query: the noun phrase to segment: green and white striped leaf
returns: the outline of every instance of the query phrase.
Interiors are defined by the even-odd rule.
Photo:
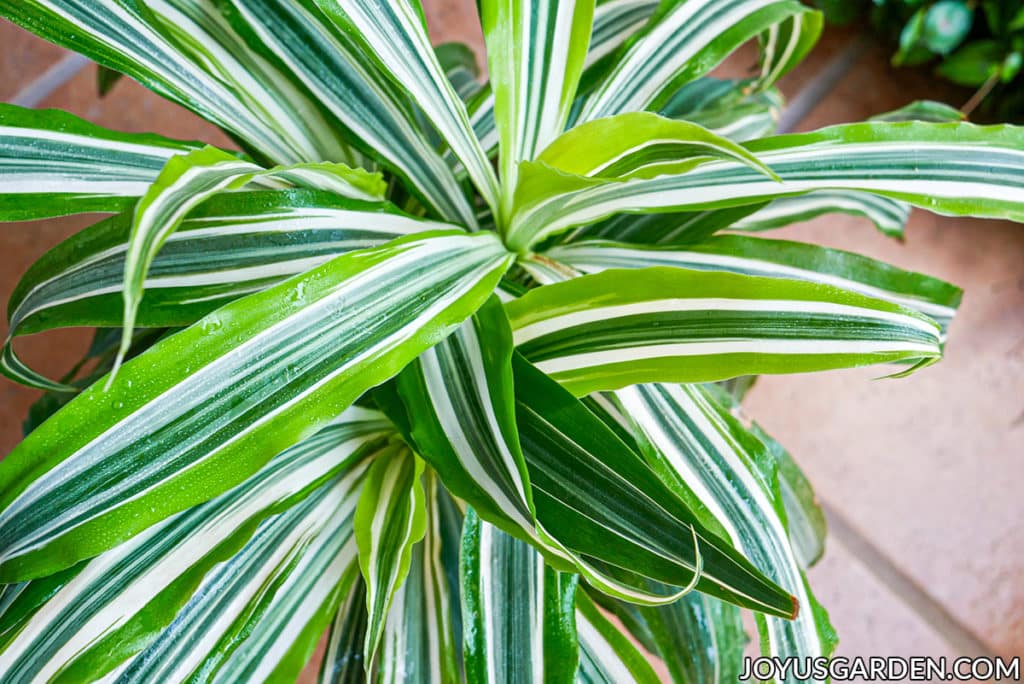
[[[366,600],[368,619],[364,648],[365,664],[372,664],[384,631],[385,621],[395,595],[408,576],[413,546],[423,537],[426,527],[424,494],[421,480],[424,468],[424,462],[403,445],[395,444],[371,464],[355,515],[355,531],[359,552],[359,564],[366,586]]]
[[[896,199],[942,214],[1024,220],[1024,130],[1014,127],[910,122],[839,125],[814,132],[773,137],[745,143],[745,148],[775,172],[783,182],[763,177],[758,171],[738,162],[712,160],[680,173],[639,180],[585,178],[572,173],[580,164],[577,160],[611,159],[621,153],[617,143],[608,144],[603,131],[618,130],[617,117],[577,127],[554,143],[536,162],[525,162],[520,170],[517,209],[510,231],[518,244],[534,244],[571,227],[592,223],[619,212],[674,212],[733,207],[821,190],[861,191]]]
[[[294,681],[312,655],[318,641],[358,576],[353,518],[365,464],[329,480],[298,504],[263,522],[249,543],[230,560],[209,573],[190,602],[184,606],[171,626],[119,673],[118,682],[165,682],[204,681],[229,683],[247,681]]]
[[[174,156],[202,147],[199,143],[179,142],[151,134],[133,134],[113,132],[58,110],[33,110],[0,103],[0,221],[18,221],[89,212],[117,212],[132,206],[156,178],[167,161]]]
[[[402,87],[431,122],[466,170],[486,204],[494,211],[498,206],[498,182],[479,141],[474,134],[465,107],[449,82],[435,55],[428,38],[419,0],[383,4],[372,0],[316,0],[317,6],[343,30],[359,36],[379,65],[384,75]]]
[[[662,116],[690,121],[704,127],[720,136],[739,142],[757,138],[775,133],[778,119],[784,104],[782,94],[776,89],[753,90],[749,80],[726,80],[709,77],[704,77],[683,85],[658,112]]]
[[[234,29],[218,6],[208,0],[147,0],[146,5],[161,33],[184,55],[188,56],[214,78],[229,83],[233,94],[268,127],[281,129],[283,137],[302,142],[303,146],[293,157],[285,159],[270,158],[273,163],[292,164],[303,162],[341,162],[357,166],[362,159],[348,147],[341,133],[317,103],[286,70],[280,69],[251,49]]]
[[[270,186],[297,185],[328,191],[350,198],[372,201],[382,199],[386,186],[380,175],[348,167],[343,164],[306,164],[264,169],[252,163],[237,159],[215,148],[208,147],[170,160],[136,206],[125,259],[125,269],[122,293],[124,301],[123,335],[121,348],[111,376],[112,380],[128,348],[147,273],[157,253],[169,236],[176,231],[190,210],[214,195],[231,190],[237,190],[254,181]]]
[[[644,27],[659,5],[659,0],[598,0],[593,13],[593,26],[590,42],[590,47],[585,60],[585,68],[588,70],[603,62],[631,37]]]
[[[616,214],[596,224],[584,226],[554,237],[553,242],[558,243],[591,240],[610,240],[638,244],[676,246],[700,243],[719,231],[733,227],[738,222],[760,209],[765,204],[753,204],[744,206],[698,212],[686,212],[643,214]]]
[[[653,466],[667,483],[695,493],[737,546],[772,578],[795,595],[805,609],[792,620],[782,620],[770,616],[761,618],[765,654],[782,658],[813,658],[829,656],[835,645],[835,634],[825,615],[816,605],[802,572],[802,568],[789,542],[785,513],[779,493],[774,461],[757,437],[747,432],[729,412],[715,402],[701,386],[645,385],[620,390],[617,395],[627,413],[650,445],[648,454]]]
[[[532,546],[505,533],[483,521],[470,509],[465,520],[462,545],[461,578],[464,631],[464,656],[466,680],[471,684],[550,682],[568,684],[574,681],[578,665],[578,650],[574,609],[578,576],[557,572],[546,565],[543,558]]]
[[[761,74],[755,86],[759,89],[766,88],[777,81],[807,57],[817,42],[823,30],[824,17],[822,12],[814,11],[794,12],[784,20],[774,23],[759,37],[760,47]]]
[[[789,617],[796,609],[793,597],[773,584],[730,545],[702,525],[697,514],[653,472],[645,462],[602,418],[518,355],[514,359],[518,422],[523,452],[527,462],[537,515],[543,530],[573,552],[582,575],[599,590],[623,599],[646,604],[670,603],[694,588],[749,608]],[[607,566],[625,568],[640,575],[674,585],[668,593],[656,593],[614,579]],[[594,583],[593,577],[610,584],[610,588]]]
[[[412,218],[385,203],[369,203],[322,191],[294,189],[227,193],[211,198],[189,213],[154,258],[145,279],[135,323],[138,328],[183,327],[235,298],[268,288],[282,280],[318,266],[342,253],[381,245],[395,238],[429,230],[451,229],[455,226]],[[0,360],[0,370],[16,381],[46,389],[68,389],[29,369],[15,355],[10,342],[17,336],[66,327],[118,327],[124,319],[122,292],[128,239],[133,221],[132,213],[124,213],[93,225],[69,238],[37,260],[17,284],[10,301],[8,342]]]
[[[365,601],[366,589],[361,577],[357,575],[333,619],[318,678],[319,684],[363,684],[366,680],[366,671],[363,658],[363,648],[368,617]]]
[[[422,354],[396,377],[393,396],[378,394],[378,401],[385,401],[385,410],[404,431],[416,450],[438,474],[452,494],[468,502],[487,520],[516,536],[531,535],[536,523],[534,515],[527,470],[519,444],[516,422],[511,359],[513,351],[512,334],[502,306],[493,296],[479,311],[444,341]]]
[[[628,42],[616,57],[614,65],[584,102],[578,121],[585,122],[621,113],[657,109],[684,84],[706,74],[742,44],[774,26],[805,14],[820,16],[794,0],[688,0],[684,2],[666,2],[641,32]],[[771,77],[776,79],[806,53],[807,41],[785,42],[785,48],[777,40],[766,53]],[[800,23],[801,27],[813,32],[814,20],[806,24]],[[765,77],[763,85],[771,85],[771,79]],[[820,32],[820,17],[816,23]]]
[[[404,370],[395,381],[376,392],[376,399],[402,431],[408,441],[429,462],[454,494],[481,511],[488,521],[516,537],[529,542],[562,570],[577,570],[601,590],[624,599],[660,603],[672,597],[645,594],[616,581],[566,547],[574,538],[556,539],[538,523],[534,514],[529,476],[519,442],[513,387],[511,331],[501,305],[493,298],[445,341],[424,353]]]
[[[481,7],[481,17],[487,48],[490,80],[495,99],[495,114],[500,143],[500,164],[503,195],[502,217],[510,214],[518,166],[521,161],[532,159],[564,131],[587,53],[593,21],[594,1],[560,2],[553,0],[484,0]]]
[[[189,0],[164,0],[158,3],[108,2],[98,4],[92,0],[0,0],[0,14],[45,39],[81,53],[102,65],[128,75],[154,91],[189,108],[228,131],[274,163],[285,164],[329,159],[339,144],[317,118],[316,111],[300,100],[297,93],[282,90],[280,74],[220,44],[232,39],[210,24],[187,19],[191,11],[172,13],[176,21],[186,17],[187,25],[172,31],[153,10],[196,6]],[[195,48],[197,55],[189,54],[189,48]]]
[[[658,684],[659,678],[640,650],[614,625],[605,617],[584,591],[578,591],[576,598],[576,625],[579,643],[580,666],[576,681],[582,684]]]
[[[684,248],[676,248],[597,241],[582,241],[552,248],[545,255],[584,273],[595,273],[608,269],[665,266],[697,270],[722,271],[746,275],[781,278],[821,283],[894,303],[924,314],[938,323],[944,335],[960,302],[962,291],[949,283],[920,274],[911,272],[856,254],[803,243],[730,235],[711,238],[701,243]]]
[[[449,42],[435,46],[434,51],[440,65],[450,83],[461,100],[468,103],[483,87],[479,80],[480,72],[473,49],[464,43],[456,42]]]
[[[82,681],[107,674],[155,639],[188,601],[207,573],[240,550],[264,518],[283,511],[338,472],[361,472],[360,461],[382,445],[391,427],[381,414],[353,407],[320,433],[281,453],[249,479],[217,498],[175,516],[73,570],[63,584],[54,589],[51,577],[30,581],[0,615],[0,638],[6,642],[0,654],[0,668],[14,680],[57,678],[62,681]],[[32,599],[51,594],[43,604]]]
[[[475,215],[455,177],[407,108],[404,93],[385,75],[380,73],[362,44],[355,38],[337,30],[311,3],[286,0],[225,0],[222,8],[234,29],[244,38],[251,49],[292,74],[330,114],[337,127],[346,132],[346,139],[399,176],[410,190],[440,217],[465,226],[475,226]]]
[[[734,684],[742,673],[744,649],[749,639],[745,632],[740,610],[736,607],[703,594],[692,593],[671,604],[656,607],[642,606],[595,595],[597,601],[619,619],[633,637],[664,663],[674,684]]]
[[[516,192],[517,207],[524,202],[528,208],[543,194],[555,195],[568,185],[578,185],[580,189],[604,187],[608,183],[625,187],[648,180],[655,183],[659,178],[682,175],[710,159],[720,159],[741,163],[775,183],[779,180],[768,167],[738,144],[689,122],[672,120],[650,113],[638,112],[622,115],[580,126],[565,134],[545,149],[538,163],[524,162],[522,168],[535,171],[546,169],[554,184],[553,189],[541,190],[536,184],[543,172],[525,177]],[[505,238],[511,249],[523,250],[536,242],[556,234],[558,230],[535,225],[528,209],[519,207]],[[601,145],[577,144],[595,131],[606,137]]]
[[[920,314],[892,303],[818,283],[661,267],[632,270],[610,270],[534,290],[506,305],[518,350],[578,396],[644,382],[710,382],[743,375],[805,372],[892,362],[933,362],[942,356],[940,326]]]
[[[761,231],[784,227],[799,222],[808,221],[819,216],[836,213],[860,216],[869,220],[886,236],[901,238],[912,208],[907,204],[887,197],[877,196],[862,192],[838,190],[823,190],[796,196],[777,199],[752,214],[729,226],[729,230],[746,231]]]
[[[0,465],[0,581],[11,582],[49,574],[110,548],[167,516],[215,496],[247,478],[276,453],[316,431],[366,391],[388,379],[472,314],[493,291],[511,259],[494,234],[427,233],[338,257],[294,279],[224,306],[180,333],[168,337],[126,365],[108,390],[98,383],[82,393],[24,440]]]
[[[450,513],[437,501],[441,493],[436,477],[428,471],[424,478],[425,505],[427,526],[424,539],[413,547],[409,575],[396,594],[388,615],[378,660],[374,667],[379,682],[394,683],[411,681],[438,684],[456,684],[462,680],[459,653],[455,643],[462,638],[453,621],[453,611],[458,613],[458,564],[446,569],[444,557],[453,555],[457,560],[460,546],[459,536],[450,536],[447,526],[461,521],[448,520]],[[449,577],[448,570],[456,571]]]

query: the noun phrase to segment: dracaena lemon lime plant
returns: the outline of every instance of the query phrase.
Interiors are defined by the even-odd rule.
[[[29,269],[13,294],[2,370],[12,379],[48,390],[28,435],[0,465],[0,669],[4,681],[281,681],[299,675],[326,629],[330,635],[319,668],[322,681],[656,681],[642,645],[680,682],[734,681],[744,640],[740,609],[754,610],[764,652],[784,656],[826,656],[836,639],[803,574],[821,553],[823,524],[808,484],[785,450],[740,414],[729,379],[885,363],[884,375],[905,373],[937,361],[960,291],[945,283],[852,254],[750,234],[830,210],[861,214],[897,233],[912,204],[945,214],[1024,217],[1024,133],[1016,128],[896,121],[854,123],[796,135],[769,136],[779,97],[772,84],[805,57],[821,30],[820,16],[795,0],[482,1],[490,84],[479,85],[466,47],[432,48],[417,0],[0,0],[3,16],[144,85],[225,129],[241,151],[105,129],[60,112],[0,108],[0,218],[13,221],[95,211],[112,215],[57,246]],[[58,381],[41,376],[15,355],[14,338],[72,325],[99,328],[86,370]],[[760,45],[759,70],[742,81],[715,80],[708,72],[751,39]]]

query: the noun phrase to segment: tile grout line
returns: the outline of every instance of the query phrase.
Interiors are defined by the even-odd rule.
[[[822,502],[822,507],[826,515],[829,535],[834,535],[855,558],[863,564],[870,574],[894,594],[896,598],[937,632],[940,637],[951,647],[958,656],[993,657],[993,652],[966,626],[925,590],[920,584],[901,569],[867,537],[857,529],[841,514],[829,504]]]
[[[84,68],[91,63],[89,59],[76,53],[68,53],[44,72],[18,91],[10,101],[10,104],[31,108],[36,107],[50,95],[67,82]]]
[[[850,71],[868,48],[869,42],[867,35],[862,33],[851,39],[842,51],[812,77],[789,102],[781,114],[777,126],[778,133],[791,133]]]
[[[971,656],[993,656],[992,652],[975,634],[897,565],[867,537],[827,502],[822,502],[822,508],[826,515],[829,534],[834,535],[865,567],[875,579],[892,592],[897,599],[933,629],[957,654]],[[860,33],[841,52],[812,77],[809,81],[792,99],[780,117],[777,128],[779,133],[792,132],[853,68],[868,49],[870,39],[866,33]]]

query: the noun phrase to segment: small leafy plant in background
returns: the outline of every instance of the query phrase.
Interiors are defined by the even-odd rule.
[[[879,33],[898,46],[892,60],[895,66],[935,65],[936,75],[955,84],[974,89],[977,93],[962,107],[968,115],[980,106],[979,114],[988,119],[1018,122],[1024,115],[1024,79],[1020,76],[1024,61],[1024,3],[1017,0],[879,0],[856,2],[841,0],[818,0],[828,19],[836,23],[846,23],[866,13],[870,14],[871,23]]]
[[[9,378],[47,391],[27,422],[28,435],[0,465],[0,669],[4,681],[288,681],[299,675],[329,628],[321,681],[656,681],[640,643],[678,682],[734,682],[746,639],[740,610],[754,610],[763,651],[780,657],[830,654],[836,638],[803,573],[823,552],[824,523],[807,480],[782,447],[742,414],[738,401],[751,376],[884,364],[881,374],[903,375],[938,361],[961,292],[947,283],[853,254],[753,234],[825,212],[858,213],[897,235],[912,205],[945,214],[1024,218],[1024,130],[911,120],[936,116],[926,104],[871,121],[792,135],[770,135],[781,98],[773,84],[806,56],[821,30],[821,16],[795,0],[726,0],[565,2],[485,0],[481,4],[490,82],[481,86],[472,54],[464,46],[431,47],[419,3],[345,0],[0,0],[2,15],[55,43],[84,53],[109,71],[126,75],[223,128],[240,149],[111,131],[64,113],[0,106],[0,218],[11,222],[87,212],[110,215],[52,249],[27,271],[11,297],[2,369]],[[46,378],[18,359],[15,339],[63,327],[96,327],[95,342],[76,370],[61,380]],[[747,79],[722,81],[708,74],[750,39],[760,44],[760,67]]]

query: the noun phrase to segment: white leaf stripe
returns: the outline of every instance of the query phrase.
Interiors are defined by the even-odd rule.
[[[794,279],[822,283],[891,302],[920,312],[936,321],[945,331],[955,314],[961,296],[958,288],[929,277],[909,272],[854,254],[801,243],[734,236],[721,236],[687,248],[664,248],[600,241],[583,241],[553,248],[546,255],[588,274],[612,268],[638,268],[664,266],[702,270],[717,270],[747,275]]]
[[[519,350],[577,394],[669,377],[679,382],[703,382],[750,374],[809,371],[899,360],[937,358],[941,353],[940,327],[921,315],[885,302],[817,283],[660,267],[635,270],[611,270],[536,290],[506,306]]]
[[[363,684],[365,677],[362,648],[365,635],[367,616],[365,601],[365,586],[360,576],[356,577],[346,598],[340,605],[332,623],[318,679],[321,684]]]
[[[185,331],[166,339],[124,368],[109,393],[94,385],[23,441],[0,466],[0,546],[5,577],[48,568],[47,548],[60,547],[67,560],[72,538],[83,555],[97,542],[78,530],[111,518],[125,522],[124,536],[198,500],[207,489],[271,456],[262,450],[286,440],[297,441],[310,426],[327,419],[372,386],[382,382],[467,316],[490,293],[510,259],[493,235],[472,236],[441,233],[398,241],[382,248],[343,255],[304,276],[226,306]],[[144,464],[109,480],[105,466],[130,457]],[[45,452],[47,467],[33,466],[34,478],[18,474],[34,461],[37,448]],[[91,426],[68,440],[62,431],[66,419]],[[169,488],[177,492],[173,501],[160,498]],[[205,476],[212,470],[221,474],[216,484]],[[145,380],[144,388],[126,392],[127,387]],[[56,437],[59,450],[43,446]]]
[[[666,477],[677,478],[697,496],[725,529],[734,543],[772,578],[794,594],[803,606],[810,608],[813,604],[800,566],[793,552],[777,495],[763,483],[754,463],[755,456],[737,436],[738,425],[697,386],[649,385],[620,390],[617,394],[632,419],[654,447]],[[827,656],[831,649],[821,640],[814,610],[804,610],[792,621],[767,617],[768,655],[781,658],[792,657],[810,658]],[[747,443],[760,446],[755,438]]]
[[[843,213],[862,216],[872,221],[881,232],[895,236],[901,235],[910,214],[910,205],[888,198],[865,193],[836,190],[838,191],[817,191],[797,196],[777,199],[758,211],[730,226],[729,230],[757,231],[783,227],[796,222],[804,221],[829,213]]]
[[[278,128],[291,140],[302,141],[303,147],[301,154],[292,159],[274,161],[284,163],[329,161],[350,163],[356,160],[336,129],[332,126],[313,100],[290,80],[289,76],[272,65],[247,46],[241,36],[233,30],[217,6],[204,0],[147,0],[146,6],[165,23],[164,34],[170,37],[183,34],[195,38],[200,36],[206,40],[175,40],[176,48],[190,54],[216,78],[227,79],[233,84],[232,93],[266,125]]]
[[[208,147],[168,161],[160,175],[136,206],[126,255],[122,294],[124,302],[123,335],[122,344],[108,382],[112,381],[129,347],[146,275],[155,256],[169,235],[176,231],[188,213],[205,200],[226,190],[239,189],[254,181],[269,181],[275,185],[280,181],[305,184],[316,189],[328,189],[344,196],[366,200],[382,199],[385,186],[380,177],[361,170],[354,170],[342,164],[310,164],[264,169],[252,163],[235,159],[214,148]]]
[[[65,112],[28,110],[10,104],[0,104],[0,220],[8,221],[33,219],[90,211],[117,211],[128,206],[148,188],[168,159],[201,146],[196,143],[178,142],[154,135],[117,133],[89,123]]]
[[[659,15],[619,59],[612,70],[584,102],[578,121],[583,122],[624,112],[641,111],[654,104],[670,85],[679,86],[678,76],[685,71],[688,80],[701,76],[746,40],[790,14],[804,11],[799,3],[788,0],[769,2],[762,0],[690,0],[677,5]],[[698,59],[706,50],[712,59]]]
[[[182,610],[170,628],[136,658],[118,680],[122,682],[181,682],[195,676],[217,682],[262,681],[296,677],[303,663],[289,663],[290,652],[299,636],[314,644],[357,573],[352,519],[359,485],[365,472],[365,465],[333,479],[295,506],[263,522],[254,537],[236,556],[208,575],[191,601]],[[330,606],[325,616],[323,606]]]
[[[569,575],[562,575],[546,567],[542,556],[528,544],[504,533],[478,518],[471,509],[464,524],[462,566],[462,577],[465,663],[467,681],[471,684],[499,682],[520,683],[570,681],[576,669],[577,648],[572,614],[576,583]]]
[[[599,2],[594,9],[593,26],[589,50],[585,62],[585,68],[593,65],[610,54],[645,25],[658,6],[658,0],[611,0],[604,2]]]
[[[185,219],[178,231],[170,235],[148,270],[136,323],[140,327],[185,326],[232,299],[270,287],[286,278],[310,270],[343,253],[377,246],[396,238],[428,230],[450,229],[454,226],[407,217],[385,204],[352,201],[314,191],[294,191],[231,193],[207,202]],[[90,326],[117,327],[123,319],[122,297],[125,256],[131,217],[126,214],[108,219],[76,234],[37,261],[18,284],[11,299],[8,337],[0,364],[0,371],[12,379],[31,386],[67,391],[69,387],[53,382],[21,363],[11,345],[14,337],[64,327]]]
[[[220,546],[229,540],[240,547],[260,519],[273,513],[282,503],[342,468],[361,471],[355,464],[389,432],[389,424],[381,414],[354,407],[317,435],[282,453],[244,483],[211,501],[176,516],[92,560],[37,611],[21,621],[17,636],[0,654],[0,667],[8,676],[48,678],[61,671],[70,670],[100,674],[120,661],[112,658],[134,655],[134,651],[125,652],[125,647],[140,651],[146,641],[128,636],[138,620],[146,620],[144,607],[157,597],[166,602],[172,594],[183,604],[189,596],[174,585],[188,573],[198,581],[224,553]],[[99,642],[116,645],[106,654],[95,645]],[[151,640],[157,633],[151,624],[144,640]],[[170,622],[173,612],[157,617]]]
[[[435,477],[428,472],[424,479],[426,499],[427,529],[422,542],[413,547],[409,575],[396,594],[387,618],[379,659],[375,666],[378,681],[388,684],[412,681],[439,684],[453,684],[461,680],[461,668],[457,658],[455,641],[462,636],[453,631],[452,608],[458,609],[458,604],[453,602],[452,593],[442,556],[443,551],[458,557],[458,538],[445,538],[445,514],[438,505],[439,485]],[[444,549],[445,544],[454,544],[455,549]]]
[[[594,1],[560,2],[528,0],[486,0],[482,5],[481,17],[486,41],[491,84],[495,97],[495,114],[500,140],[500,163],[503,191],[502,218],[507,217],[510,211],[518,164],[523,160],[532,159],[564,130],[587,52],[593,19]]]
[[[350,134],[351,139],[366,153],[373,155],[402,178],[412,191],[443,218],[470,227],[475,225],[474,213],[454,175],[404,108],[401,95],[393,84],[375,71],[362,47],[328,25],[320,14],[290,0],[230,0],[229,18],[237,30],[247,36],[251,47],[278,61],[295,76]]]
[[[369,617],[363,651],[367,668],[374,659],[384,633],[386,619],[394,598],[409,573],[412,548],[425,534],[425,497],[421,480],[424,463],[405,446],[393,445],[375,461],[371,468],[361,494],[355,517],[356,539],[359,550],[359,564],[366,587],[366,604]]]
[[[660,680],[643,654],[603,615],[584,591],[578,591],[576,598],[576,622],[580,655],[580,668],[576,681],[585,684],[655,684]]]
[[[99,63],[131,76],[159,93],[188,107],[239,137],[277,163],[290,163],[322,159],[318,146],[304,135],[297,135],[266,113],[265,104],[275,100],[273,87],[246,77],[244,85],[232,79],[241,73],[252,73],[232,61],[210,65],[216,76],[183,54],[181,46],[148,20],[145,13],[126,3],[96,3],[91,0],[2,0],[0,10],[6,17],[49,40],[87,55]],[[190,39],[204,45],[217,45],[219,41],[199,24],[192,24]],[[252,92],[253,86],[262,86],[260,93]],[[295,120],[294,114],[281,120]]]
[[[701,526],[693,512],[600,417],[548,377],[519,357],[515,358],[517,413],[521,444],[529,468],[537,516],[546,537],[553,535],[573,551],[573,558],[584,577],[597,576],[600,591],[649,605],[672,602],[695,588],[747,607],[788,616],[794,609],[791,596],[768,581],[742,557]],[[616,580],[608,565],[633,568],[637,573],[674,585],[666,592],[651,592],[632,583]]]
[[[734,206],[821,190],[853,190],[883,195],[940,213],[1008,218],[1024,218],[1024,155],[1020,133],[1011,127],[981,127],[970,124],[930,124],[913,122],[893,124],[848,124],[811,133],[763,139],[745,146],[783,179],[777,183],[740,164],[714,160],[681,174],[624,182],[573,181],[559,174],[560,181],[548,198],[531,191],[513,220],[513,231],[531,235],[534,242],[565,229],[594,222],[617,212],[675,211]],[[530,179],[530,188],[552,183],[552,172],[542,165],[527,163]]]
[[[381,3],[368,0],[316,0],[318,6],[341,27],[351,26],[366,42],[382,66],[385,74],[403,87],[437,129],[443,139],[462,163],[480,194],[493,211],[498,205],[498,187],[497,180],[484,152],[473,132],[465,107],[450,84],[437,60],[426,33],[418,0],[393,3]]]

